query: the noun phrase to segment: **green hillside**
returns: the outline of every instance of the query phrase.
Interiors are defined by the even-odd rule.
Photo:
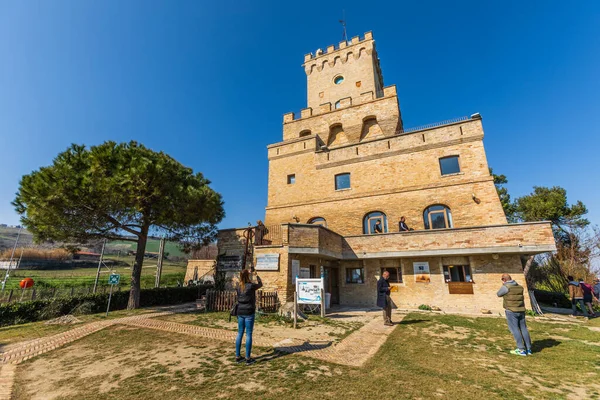
[[[0,227],[0,252],[7,249],[12,249],[15,243],[19,230],[18,228]],[[115,254],[119,252],[135,251],[138,245],[134,242],[124,241],[112,241],[107,243],[106,251],[110,254]],[[165,245],[165,252],[168,253],[168,257],[182,257],[187,258],[186,254],[182,252],[177,243],[168,241]],[[34,247],[32,234],[26,230],[22,230],[19,240],[19,247]],[[149,238],[146,247],[146,252],[159,252],[159,247],[160,239],[153,238]],[[47,248],[59,247],[59,245],[47,243],[41,246]],[[82,246],[82,248],[97,252],[101,251],[98,249],[93,249]]]

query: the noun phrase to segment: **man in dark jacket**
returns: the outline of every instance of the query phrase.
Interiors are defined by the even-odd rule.
[[[531,339],[525,321],[525,313],[524,288],[512,279],[510,275],[505,273],[502,276],[503,285],[497,293],[497,297],[502,297],[508,326],[517,344],[517,349],[509,353],[522,356],[532,355]]]
[[[389,271],[384,271],[377,284],[377,306],[383,308],[384,325],[388,326],[392,326],[391,315],[391,306],[390,289],[390,285],[388,281],[389,277]]]

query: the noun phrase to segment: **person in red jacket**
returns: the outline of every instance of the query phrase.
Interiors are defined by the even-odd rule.
[[[592,317],[596,317],[595,316],[594,310],[592,304],[594,295],[593,294],[593,288],[590,284],[585,283],[582,278],[579,283],[583,292],[583,301],[585,305],[588,309]]]

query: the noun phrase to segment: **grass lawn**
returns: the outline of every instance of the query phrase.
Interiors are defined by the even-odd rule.
[[[519,357],[508,354],[514,343],[503,318],[478,318],[420,313],[414,313],[406,316],[373,358],[361,369],[324,362],[299,355],[281,355],[266,349],[254,349],[259,362],[251,367],[233,363],[233,345],[191,336],[119,326],[96,333],[63,348],[29,360],[17,367],[14,399],[52,398],[71,399],[151,399],[172,400],[211,398],[278,399],[514,399],[533,398],[537,399],[600,398],[600,334],[578,324],[528,320],[536,354],[530,357]]]

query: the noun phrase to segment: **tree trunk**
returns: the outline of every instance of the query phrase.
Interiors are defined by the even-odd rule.
[[[139,308],[140,301],[141,279],[142,268],[145,256],[145,252],[149,227],[144,225],[141,230],[137,244],[137,248],[134,266],[133,266],[131,278],[131,289],[127,309],[134,309]]]
[[[532,280],[529,275],[529,273],[535,257],[536,256],[532,255],[530,256],[529,256],[525,264],[523,271],[525,278],[526,283],[529,290],[534,290],[534,286],[535,286]]]

